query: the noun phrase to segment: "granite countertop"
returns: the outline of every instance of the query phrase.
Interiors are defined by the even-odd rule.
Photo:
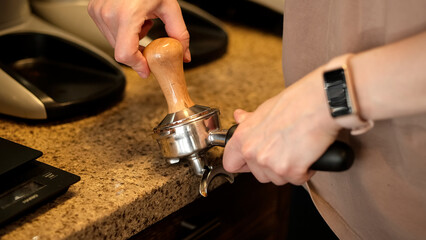
[[[199,178],[193,174],[187,164],[169,165],[161,156],[157,144],[152,137],[152,130],[167,113],[167,105],[155,78],[142,79],[130,68],[122,67],[127,79],[124,99],[112,107],[96,115],[64,121],[48,123],[32,123],[0,117],[0,137],[40,150],[45,154],[38,160],[80,176],[81,180],[69,188],[67,192],[48,204],[0,229],[0,239],[126,239],[200,197],[198,192]],[[221,126],[228,129],[233,123],[233,112],[237,107],[252,111],[262,102],[284,89],[281,66],[281,37],[237,25],[225,24],[224,28],[229,33],[229,43],[228,52],[216,61],[185,71],[189,94],[195,103],[221,109]]]

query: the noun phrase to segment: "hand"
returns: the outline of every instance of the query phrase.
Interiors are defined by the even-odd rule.
[[[258,107],[252,114],[241,110],[235,110],[234,117],[239,125],[234,134],[225,147],[223,161],[224,168],[230,172],[251,172],[261,183],[272,182],[277,185],[282,185],[289,182],[296,185],[303,184],[313,176],[314,171],[308,169],[326,150],[334,141],[340,128],[330,115],[323,86],[321,69],[318,69],[289,87],[276,96],[268,100]]]
[[[182,43],[184,54],[184,61],[188,63],[191,59],[189,48],[189,41],[190,37],[183,19],[180,7],[177,0],[90,0],[88,7],[88,12],[100,30],[115,50],[115,60],[131,67],[143,78],[148,78],[150,71],[146,59],[142,54],[143,48],[139,44],[139,40],[143,38],[148,32],[152,26],[152,19],[160,18],[165,25],[165,29],[168,35],[178,40]]]

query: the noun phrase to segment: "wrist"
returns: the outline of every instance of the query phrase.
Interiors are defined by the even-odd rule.
[[[295,86],[303,82],[304,87],[305,85],[303,99],[308,102],[304,104],[307,106],[313,106],[311,114],[308,120],[312,125],[324,130],[330,133],[335,134],[342,129],[342,126],[337,123],[334,119],[330,113],[329,106],[327,101],[327,97],[324,90],[323,76],[324,70],[324,66],[322,66],[307,75],[300,81],[296,82]]]

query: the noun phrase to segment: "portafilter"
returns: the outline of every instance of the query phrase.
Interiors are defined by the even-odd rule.
[[[237,127],[237,124],[228,129],[221,129],[218,109],[194,104],[187,91],[183,68],[183,49],[180,42],[172,38],[160,38],[153,41],[144,49],[143,54],[146,58],[150,69],[157,80],[166,99],[168,107],[168,113],[158,126],[154,128],[154,137],[159,145],[162,155],[170,164],[174,164],[178,163],[182,160],[187,160],[190,164],[194,173],[201,177],[199,191],[202,196],[206,196],[210,182],[217,176],[224,176],[231,184],[234,180],[234,175],[224,170],[222,166],[212,166],[208,165],[204,158],[205,153],[211,148],[215,146],[220,146],[224,147]],[[336,141],[327,150],[310,168],[314,170],[333,171],[342,171],[348,169],[352,164],[354,156],[351,148],[343,142]]]

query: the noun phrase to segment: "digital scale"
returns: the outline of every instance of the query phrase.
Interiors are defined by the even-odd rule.
[[[40,151],[0,138],[0,226],[11,221],[57,196],[64,193],[68,190],[69,186],[79,181],[81,177],[43,163],[35,160],[43,154]]]

